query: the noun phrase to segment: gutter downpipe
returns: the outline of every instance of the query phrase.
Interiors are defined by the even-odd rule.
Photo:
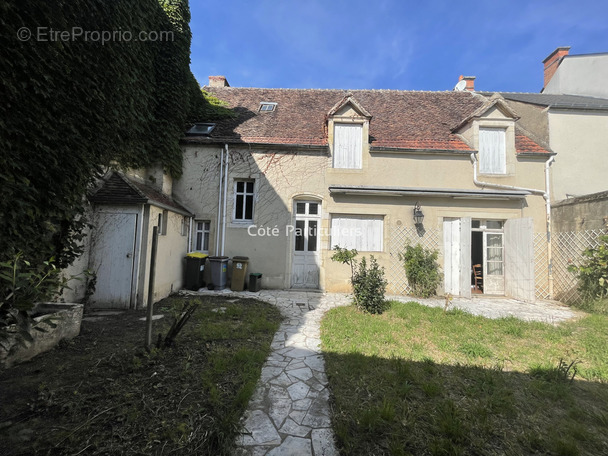
[[[528,188],[484,182],[477,180],[477,162],[476,153],[472,152],[470,156],[473,167],[473,178],[474,184],[482,188],[486,187],[509,190],[527,191],[533,194],[543,196],[546,208],[546,231],[547,245],[548,267],[548,279],[549,295],[552,300],[553,297],[553,284],[552,261],[551,217],[550,185],[549,168],[556,157],[552,156],[545,162],[544,171],[545,169],[545,190],[532,189]]]
[[[223,207],[222,232],[221,256],[224,256],[225,241],[226,225],[226,215],[227,201],[228,179],[229,153],[228,144],[225,144],[225,158],[226,162],[224,168],[224,184]]]
[[[217,226],[215,240],[216,240],[215,245],[216,246],[215,251],[215,255],[219,255],[220,245],[221,218],[222,188],[223,169],[224,159],[224,148],[221,149],[220,170],[218,188],[218,201],[217,222]]]

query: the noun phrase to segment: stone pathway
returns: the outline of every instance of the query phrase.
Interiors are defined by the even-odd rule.
[[[320,348],[320,321],[326,311],[334,307],[350,304],[352,297],[346,294],[279,290],[264,290],[259,293],[202,290],[198,292],[183,292],[187,294],[204,294],[222,295],[238,298],[254,298],[274,304],[286,318],[273,338],[272,350],[262,370],[261,377],[243,419],[243,431],[237,442],[236,455],[241,456],[337,456],[330,416],[328,382],[325,372],[324,361]],[[522,319],[555,323],[577,317],[577,313],[569,308],[549,301],[539,301],[533,304],[506,298],[475,297],[471,299],[454,298],[450,305],[474,314],[494,318],[512,315]],[[442,307],[446,304],[443,298],[423,299],[400,296],[387,296],[387,298],[405,302],[414,300],[430,307]]]

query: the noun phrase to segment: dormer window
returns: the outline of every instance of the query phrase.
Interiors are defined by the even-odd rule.
[[[334,147],[333,168],[362,169],[362,135],[363,124],[358,124],[334,123]]]
[[[191,136],[208,136],[212,132],[216,125],[215,123],[195,123],[186,133],[186,135]]]
[[[483,174],[506,174],[506,130],[502,128],[491,128],[479,127],[479,172]]]
[[[275,102],[261,102],[260,105],[259,111],[262,112],[270,112],[274,111],[277,105],[277,103]]]

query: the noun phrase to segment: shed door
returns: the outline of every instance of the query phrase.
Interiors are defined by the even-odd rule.
[[[444,278],[445,292],[453,295],[471,298],[470,274],[471,268],[471,219],[466,217],[464,218],[444,218],[443,224],[444,240]]]
[[[510,219],[506,221],[504,226],[505,244],[505,294],[513,298],[523,300],[529,302],[533,302],[535,297],[534,256],[533,233],[533,220],[530,218],[521,218],[519,219]]]
[[[133,281],[133,275],[137,218],[137,214],[125,213],[98,212],[95,217],[95,228],[91,254],[91,267],[97,274],[96,288],[91,300],[95,307],[104,307],[128,309],[131,304],[131,289]]]

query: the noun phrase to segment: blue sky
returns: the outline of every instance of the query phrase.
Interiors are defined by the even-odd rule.
[[[201,85],[207,84],[209,75],[225,75],[232,87],[379,89],[419,90],[452,90],[460,74],[476,76],[476,90],[538,92],[542,87],[543,69],[542,60],[558,46],[571,46],[570,54],[608,52],[608,0],[550,1],[470,0],[466,1],[354,0],[247,0],[190,0],[192,39],[191,68]]]

